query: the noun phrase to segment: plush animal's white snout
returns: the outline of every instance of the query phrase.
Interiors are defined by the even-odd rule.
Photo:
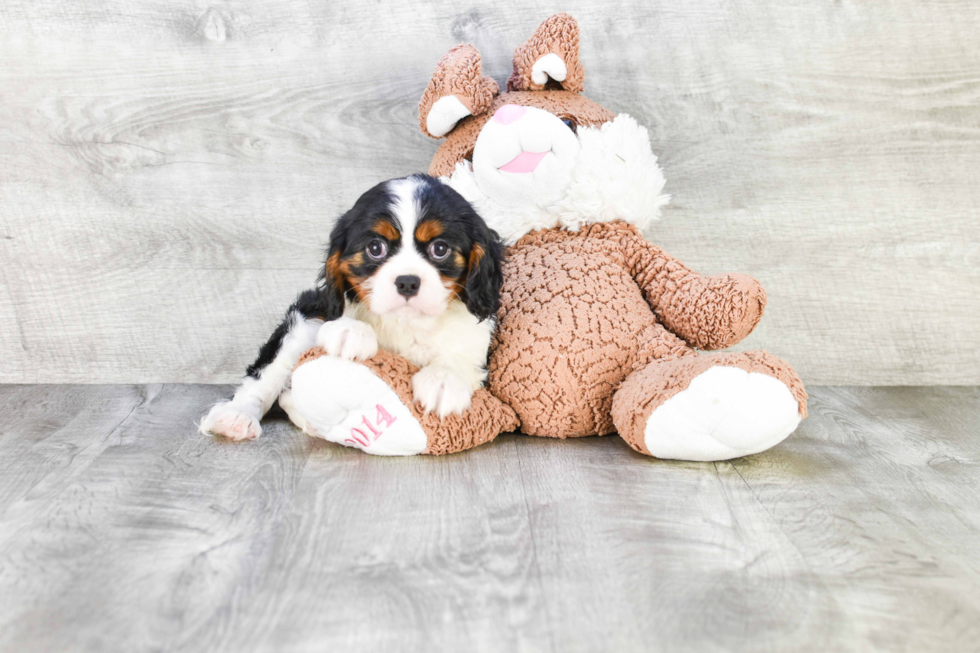
[[[515,173],[529,173],[535,170],[547,152],[533,152],[523,151],[508,163],[498,168],[499,171]],[[495,112],[492,120],[503,125],[510,125],[527,113],[526,107],[508,104],[503,106]]]
[[[571,174],[580,149],[578,138],[561,119],[542,109],[509,104],[500,107],[482,129],[474,148],[473,169],[478,185],[485,194],[500,204],[513,207],[530,205],[545,206],[563,198],[571,180]]]

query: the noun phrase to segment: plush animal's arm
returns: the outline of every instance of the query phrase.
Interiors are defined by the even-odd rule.
[[[757,280],[745,274],[721,274],[709,276],[700,275],[635,232],[623,241],[631,273],[643,291],[646,299],[664,326],[696,348],[708,350],[723,349],[739,342],[751,332],[761,319],[766,303],[766,294]]]

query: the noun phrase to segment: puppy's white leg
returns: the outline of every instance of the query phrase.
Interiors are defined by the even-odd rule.
[[[260,399],[254,388],[261,380],[250,377],[246,377],[232,400],[214,405],[199,425],[200,432],[205,435],[219,435],[234,440],[246,440],[258,438],[261,434],[261,427],[259,422],[264,413]]]
[[[434,365],[430,365],[421,369],[412,378],[414,399],[421,404],[426,413],[433,412],[442,419],[451,414],[464,412],[471,404],[471,398],[474,390],[472,384],[456,372],[450,369]]]
[[[329,355],[353,361],[360,361],[370,359],[377,353],[378,347],[377,337],[373,328],[367,323],[345,316],[322,324],[316,336],[316,345],[324,349]]]
[[[317,319],[305,319],[296,311],[290,316],[292,321],[273,361],[261,369],[256,376],[247,376],[237,390],[232,400],[215,405],[200,423],[199,430],[206,435],[220,435],[235,440],[256,439],[262,434],[259,422],[275,401],[287,384],[292,370],[302,353],[314,345],[317,331],[324,322]]]

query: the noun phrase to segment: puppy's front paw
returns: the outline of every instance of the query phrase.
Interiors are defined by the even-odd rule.
[[[461,413],[471,406],[472,389],[469,384],[462,378],[452,371],[430,366],[422,369],[412,377],[414,398],[416,402],[420,403],[426,413],[433,412],[438,416],[442,418],[454,413]]]
[[[363,322],[347,317],[343,317],[324,323],[319,329],[316,339],[316,345],[322,348],[331,356],[353,361],[360,361],[372,358],[377,352],[378,347],[376,334],[371,326]]]
[[[198,427],[203,435],[218,435],[237,441],[257,439],[261,434],[262,430],[258,419],[253,415],[238,408],[231,402],[226,402],[214,405]]]

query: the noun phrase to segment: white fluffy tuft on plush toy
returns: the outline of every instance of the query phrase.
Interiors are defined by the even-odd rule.
[[[495,229],[507,244],[512,244],[530,231],[560,226],[576,232],[583,225],[621,220],[636,226],[642,231],[659,218],[661,208],[669,202],[670,196],[663,193],[665,178],[650,145],[647,130],[627,114],[620,114],[614,120],[599,127],[579,127],[577,134],[580,147],[565,180],[542,179],[538,197],[528,188],[516,188],[509,194],[505,178],[494,177],[490,184],[473,171],[481,168],[480,149],[474,151],[474,164],[467,161],[459,163],[451,176],[441,178],[472,203],[491,228]],[[559,197],[554,199],[556,185],[565,187]],[[526,176],[514,178],[514,183],[524,183]],[[514,195],[526,200],[515,206]]]

